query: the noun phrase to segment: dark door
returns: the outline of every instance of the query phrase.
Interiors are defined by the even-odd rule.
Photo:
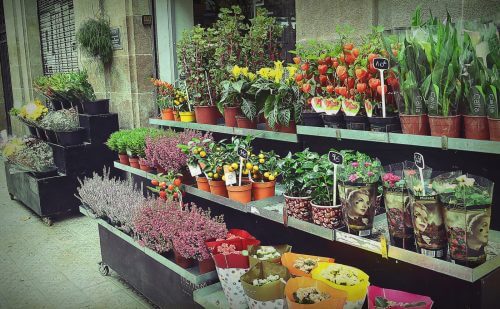
[[[2,79],[3,94],[4,98],[5,106],[5,110],[0,110],[4,115],[0,118],[5,119],[7,129],[9,134],[12,134],[12,129],[10,119],[8,115],[8,111],[13,107],[13,102],[12,87],[11,83],[9,63],[6,31],[4,10],[3,5],[3,1],[0,1],[0,68]],[[1,127],[4,127],[3,123]]]

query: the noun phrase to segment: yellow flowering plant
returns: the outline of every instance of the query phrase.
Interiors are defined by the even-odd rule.
[[[41,101],[37,99],[27,104],[23,105],[20,109],[12,108],[9,115],[16,116],[21,120],[31,125],[35,124],[42,120],[44,116],[48,113],[48,109]]]
[[[238,65],[234,65],[230,70],[230,78],[221,82],[221,98],[217,103],[217,107],[222,114],[225,107],[241,107],[243,114],[252,121],[257,116],[257,110],[255,106],[255,99],[254,95],[248,92],[250,90],[252,83],[256,80],[257,76],[255,73],[249,71],[248,67],[239,67]]]

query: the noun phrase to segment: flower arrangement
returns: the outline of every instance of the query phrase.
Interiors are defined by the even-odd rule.
[[[377,159],[373,159],[367,155],[363,153],[359,152],[347,151],[342,151],[344,155],[344,163],[339,170],[339,180],[343,182],[354,183],[375,183],[379,180],[381,172],[381,162]]]
[[[40,127],[58,132],[67,132],[76,130],[79,126],[79,119],[77,110],[74,108],[69,109],[63,109],[55,111],[51,111],[46,114],[40,122]]]
[[[32,102],[24,105],[20,109],[14,108],[9,111],[10,115],[18,117],[20,120],[25,122],[30,125],[36,125],[48,112],[48,108],[39,100],[37,99]]]
[[[6,143],[2,144],[2,155],[8,162],[17,166],[23,170],[35,172],[43,172],[55,168],[52,149],[48,144],[40,140],[33,138],[26,138],[22,139],[14,137],[8,140]]]

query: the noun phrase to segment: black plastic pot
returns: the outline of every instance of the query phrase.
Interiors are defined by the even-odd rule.
[[[101,99],[103,100],[99,100],[90,102],[83,102],[83,113],[86,114],[92,115],[109,114],[109,99]]]
[[[341,113],[339,113],[335,115],[331,115],[323,114],[322,117],[324,124],[324,126],[332,128],[345,128],[344,115]]]
[[[56,134],[57,140],[57,144],[64,146],[78,145],[82,144],[85,140],[86,136],[86,132],[85,128],[77,128],[77,129],[73,131],[63,132],[55,132]]]
[[[371,131],[380,132],[393,132],[400,133],[402,132],[401,125],[400,121],[398,116],[391,116],[386,118],[380,117],[369,117],[368,120],[370,124],[370,129]]]
[[[47,141],[53,143],[57,143],[57,139],[56,134],[54,131],[48,129],[44,129],[45,135],[47,139]]]
[[[63,108],[63,102],[59,100],[53,99],[51,101],[52,106],[55,111],[59,110]]]
[[[370,125],[368,121],[368,117],[364,116],[344,116],[345,121],[347,130],[348,129],[355,130],[361,130],[366,131],[370,130]]]
[[[43,171],[33,172],[31,173],[37,178],[44,178],[56,176],[58,175],[58,171],[57,167],[53,167]]]
[[[323,127],[324,125],[322,115],[325,113],[309,112],[303,112],[302,115],[302,119],[303,125],[308,126],[319,127]]]
[[[30,135],[34,137],[37,137],[37,132],[36,127],[28,125],[27,126],[29,130]]]
[[[35,128],[37,133],[36,136],[40,139],[44,141],[48,140],[47,139],[46,135],[45,134],[44,129],[37,127]]]

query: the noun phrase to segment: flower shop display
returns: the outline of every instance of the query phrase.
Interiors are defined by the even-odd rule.
[[[281,261],[282,265],[286,267],[293,276],[304,277],[311,277],[311,272],[318,264],[318,262],[326,262],[333,263],[334,259],[330,258],[314,256],[289,252],[284,252],[281,257]]]
[[[243,175],[249,175],[252,182],[252,196],[255,201],[276,196],[275,195],[276,178],[279,176],[278,165],[280,157],[273,151],[267,152],[261,151],[258,155],[254,154],[250,155],[244,167]]]
[[[246,298],[249,309],[260,308],[285,308],[285,296],[284,291],[286,282],[290,277],[288,270],[283,266],[267,262],[259,262],[251,267],[248,272],[241,276],[241,282]]]
[[[151,81],[154,87],[155,87],[156,101],[161,113],[161,119],[166,120],[175,120],[174,113],[179,113],[179,111],[185,112],[185,108],[189,103],[186,96],[184,92],[181,88],[175,87],[174,85],[162,80],[152,78]]]
[[[123,143],[128,157],[130,166],[136,168],[141,168],[139,163],[141,158],[145,158],[146,139],[149,137],[151,138],[160,137],[165,132],[161,129],[145,128],[134,128],[136,129],[127,130],[125,134],[121,135],[121,139],[117,141],[117,148],[120,150],[121,143]],[[150,170],[143,166],[142,170],[143,169]]]
[[[245,179],[244,174],[246,170],[243,165],[245,165],[247,160],[239,155],[239,150],[245,150],[247,154],[252,152],[251,141],[255,138],[249,135],[244,138],[232,137],[231,142],[224,145],[223,164],[223,170],[224,174],[221,179],[225,181],[228,194],[228,198],[241,203],[249,203],[252,199],[252,184],[249,178]]]
[[[383,288],[372,285],[368,287],[368,309],[412,308],[421,309],[431,309],[433,304],[433,300],[429,297],[410,293],[401,291]]]
[[[493,198],[493,183],[487,179],[476,175],[464,174],[458,176],[454,173],[452,174],[445,174],[434,178],[432,185],[433,189],[438,193],[439,199],[443,206],[443,213],[448,239],[449,252],[452,260],[457,263],[472,267],[479,265],[486,261],[486,254],[484,248],[488,243],[488,238],[491,216],[491,206]]]
[[[45,130],[48,141],[64,146],[78,145],[83,143],[86,138],[86,129],[80,126],[79,119],[77,111],[74,107],[70,109],[65,109],[54,111],[49,111],[40,122],[39,126]]]
[[[378,182],[380,178],[381,168],[380,160],[371,158],[367,155],[359,152],[347,151],[343,151],[344,162],[339,169],[339,194],[342,204],[345,224],[349,233],[355,234],[359,236],[370,236],[372,232],[373,222],[374,217],[378,191]]]
[[[180,205],[182,205],[182,197],[184,193],[181,190],[182,179],[182,174],[180,174],[170,171],[165,174],[161,173],[157,174],[151,181],[151,185],[154,187],[149,187],[147,188],[153,192],[158,193],[160,199],[166,200],[167,199],[176,201],[180,201]]]
[[[389,231],[391,238],[391,244],[409,250],[414,250],[414,234],[411,216],[410,205],[410,197],[405,182],[403,173],[404,167],[403,162],[384,166],[384,171],[381,176],[383,187],[384,204],[387,216]]]
[[[8,162],[14,165],[20,171],[33,173],[36,177],[40,178],[52,176],[57,174],[57,168],[54,163],[52,148],[46,143],[40,140],[33,138],[22,138],[13,137],[8,139],[1,144],[2,151],[2,155],[6,160]]]
[[[221,142],[216,142],[214,141],[209,143],[206,149],[200,147],[201,149],[197,149],[199,157],[204,159],[199,164],[204,166],[203,171],[206,176],[208,180],[210,191],[213,194],[228,198],[228,192],[226,186],[225,178],[223,179],[225,171],[224,171],[223,167],[225,163],[226,154],[225,144]]]
[[[328,308],[340,309],[344,307],[345,302],[346,304],[347,293],[341,290],[332,287],[320,281],[306,277],[299,277],[295,278],[292,278],[287,281],[285,288],[285,293],[287,302],[287,306],[289,309]]]
[[[335,263],[331,263],[319,262],[317,267],[312,270],[312,278],[321,281],[334,288],[340,290],[347,292],[347,296],[345,308],[362,308],[365,301],[368,286],[370,285],[368,275],[359,269],[353,267]]]
[[[249,259],[251,267],[260,261],[266,261],[271,263],[280,264],[281,262],[281,257],[285,252],[290,252],[292,247],[288,245],[278,245],[274,246],[255,246],[249,247],[248,252]]]
[[[126,130],[120,130],[111,134],[106,142],[107,147],[111,150],[114,151],[118,152],[119,160],[120,163],[125,165],[129,165],[129,159],[127,153],[127,146],[125,142],[125,137],[128,133],[130,131]]]
[[[210,192],[210,187],[208,181],[209,181],[204,171],[207,167],[207,152],[211,144],[214,143],[211,133],[207,133],[201,138],[194,138],[187,142],[187,144],[178,144],[177,147],[188,157],[187,162],[188,168],[192,176],[196,177],[196,180],[198,189],[208,192]]]
[[[24,105],[19,108],[13,108],[8,112],[11,116],[15,117],[21,121],[28,127],[29,131],[32,136],[37,137],[43,140],[47,138],[42,131],[37,128],[39,123],[48,112],[48,108],[39,100],[34,100],[34,101]]]

